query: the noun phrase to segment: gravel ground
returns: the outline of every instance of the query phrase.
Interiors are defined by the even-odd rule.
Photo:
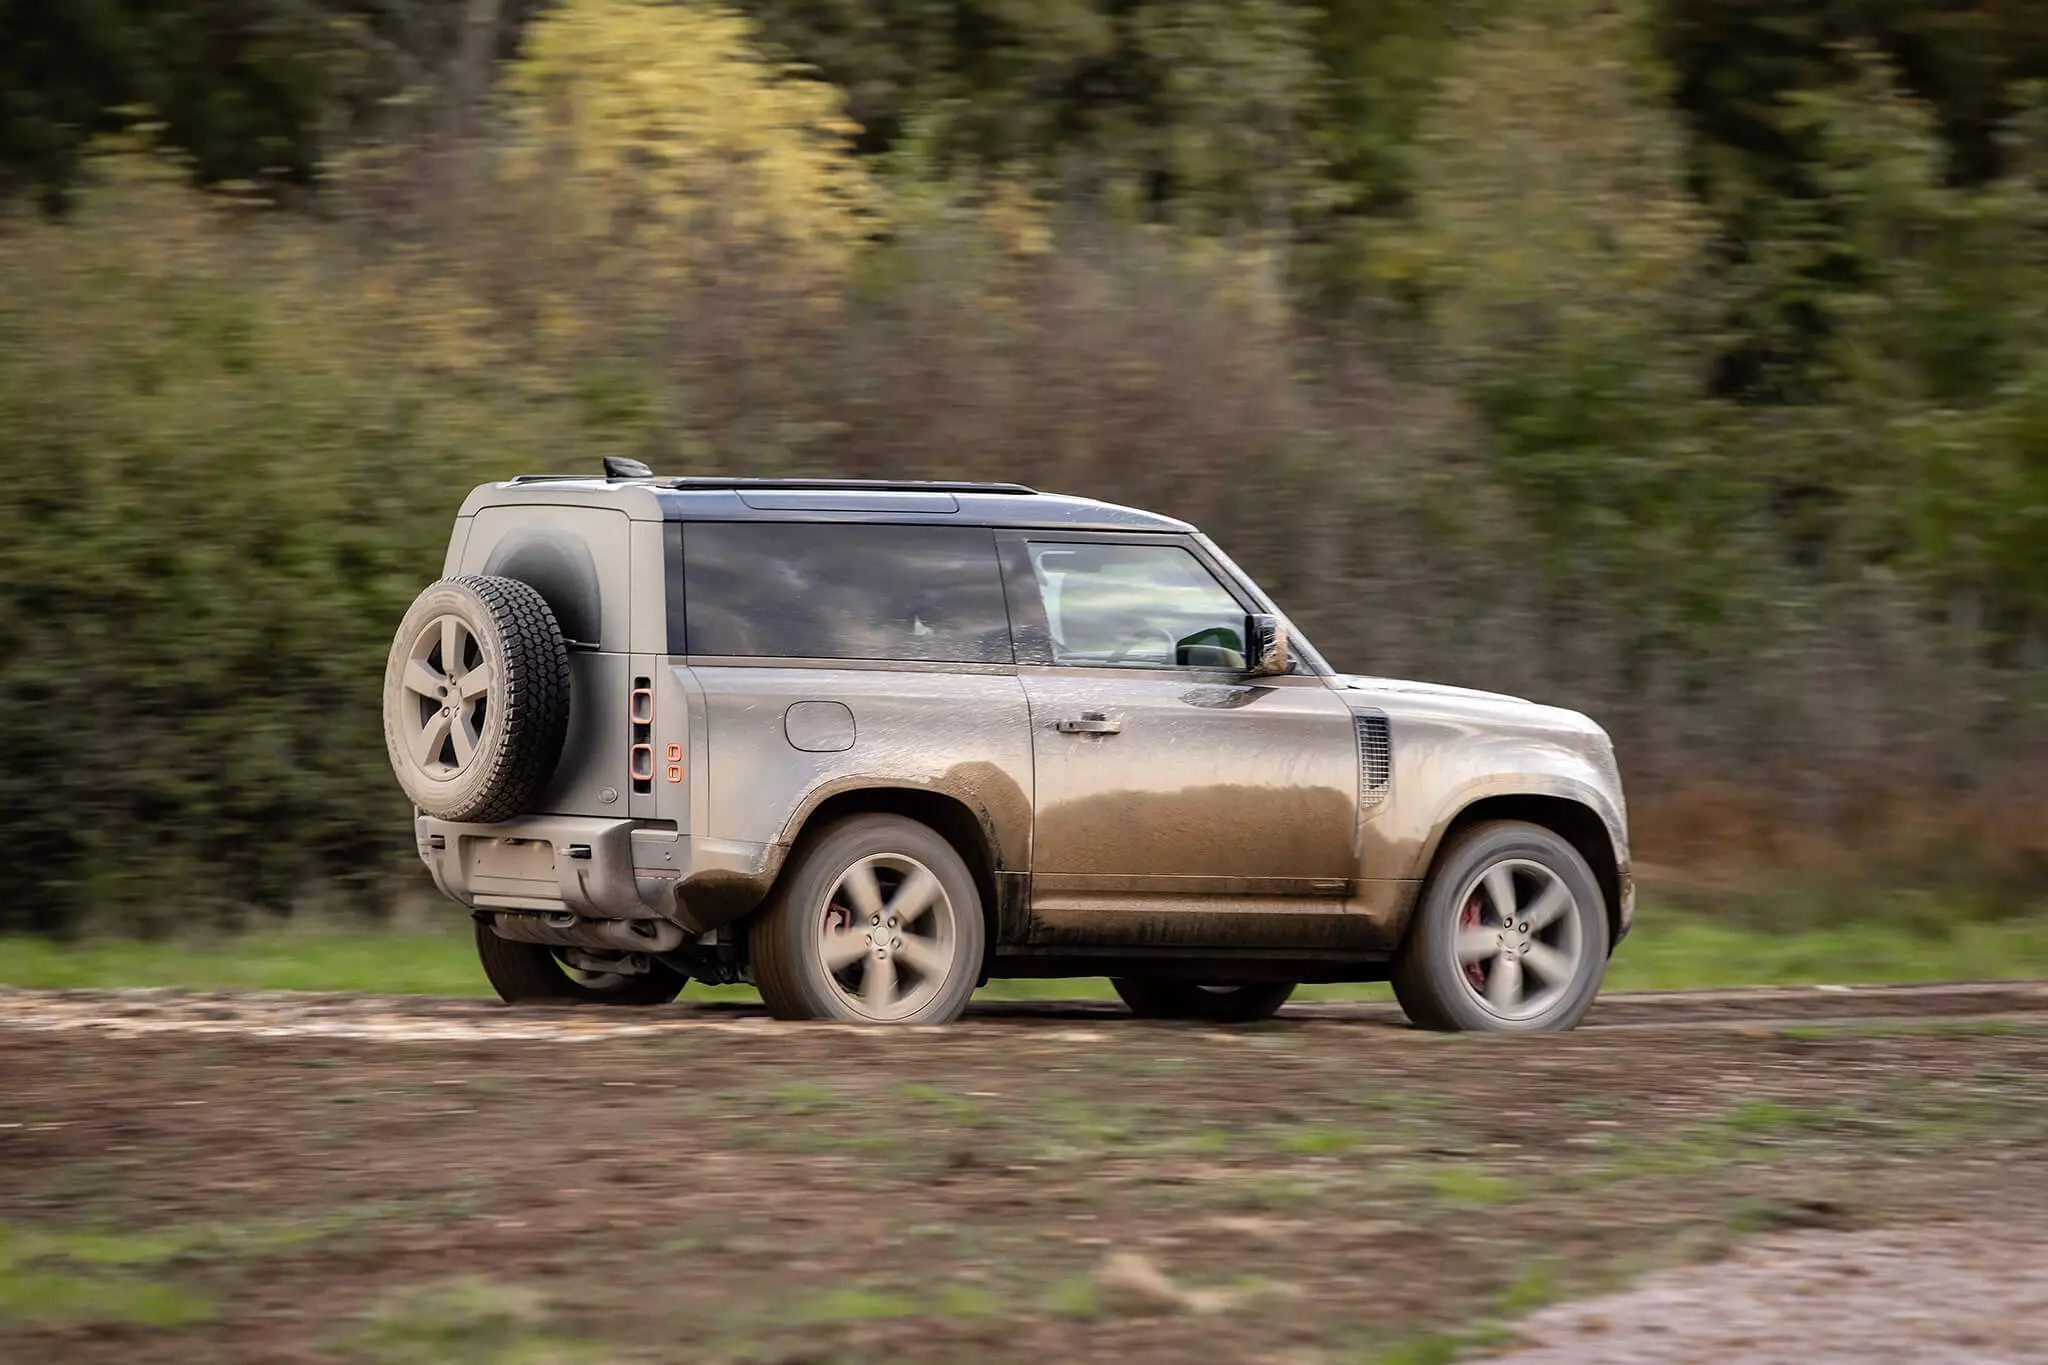
[[[1810,1232],[1769,1237],[1750,1244],[1722,1263],[1655,1274],[1631,1291],[1543,1310],[1524,1322],[1519,1337],[1530,1345],[1502,1357],[1503,1365],[1717,1365],[1738,1361],[1751,1365],[2011,1365],[2048,1361],[2048,1241],[1999,1228],[1963,1224],[1839,1233]]]

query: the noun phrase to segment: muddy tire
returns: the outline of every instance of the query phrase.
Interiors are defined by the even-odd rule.
[[[502,938],[483,922],[475,922],[478,953],[486,975],[501,999],[511,1003],[587,1004],[633,1006],[665,1004],[677,999],[688,978],[657,962],[647,972],[595,977],[568,969],[547,946]]]
[[[553,775],[561,754],[569,716],[570,676],[567,648],[553,612],[536,589],[512,578],[474,575],[438,581],[418,596],[399,627],[389,656],[382,698],[388,757],[413,805],[426,814],[452,821],[494,823],[525,812]]]
[[[1112,986],[1136,1016],[1141,1018],[1203,1021],[1223,1023],[1247,1023],[1270,1018],[1288,1000],[1296,988],[1294,983],[1253,983],[1226,986],[1141,978],[1112,978]]]
[[[928,826],[901,816],[871,813],[841,820],[800,845],[770,901],[750,925],[750,952],[756,983],[771,1014],[778,1019],[827,1019],[867,1023],[931,1024],[949,1022],[962,1014],[979,979],[987,935],[979,891],[966,863],[946,839]]]
[[[1582,1019],[1598,994],[1609,950],[1608,921],[1598,882],[1582,856],[1565,839],[1547,829],[1519,822],[1493,822],[1467,830],[1442,852],[1392,967],[1393,991],[1411,1021],[1421,1027],[1446,1031],[1546,1032],[1570,1029]]]

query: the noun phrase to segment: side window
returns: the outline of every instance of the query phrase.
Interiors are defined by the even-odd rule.
[[[1192,553],[1180,546],[1031,542],[1028,549],[1036,583],[1044,604],[1056,664],[1084,666],[1244,668],[1245,610]]]
[[[1008,618],[992,530],[970,527],[766,522],[699,522],[682,527],[681,566],[686,609],[684,650],[695,655],[990,663],[1014,661]]]

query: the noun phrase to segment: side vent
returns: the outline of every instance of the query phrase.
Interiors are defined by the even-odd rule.
[[[1362,814],[1374,812],[1385,802],[1390,789],[1392,768],[1389,720],[1382,712],[1360,712],[1353,715],[1360,765],[1360,805]]]
[[[653,695],[650,677],[636,677],[630,700],[629,713],[631,725],[630,773],[633,792],[641,794],[651,793],[655,764],[651,735],[653,716]]]

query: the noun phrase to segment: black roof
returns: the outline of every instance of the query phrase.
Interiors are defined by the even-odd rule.
[[[847,522],[932,522],[1029,528],[1186,533],[1195,528],[1175,518],[1093,499],[1043,492],[1012,483],[804,478],[658,477],[633,475],[621,478],[574,475],[525,475],[473,491],[465,512],[513,492],[522,500],[586,502],[625,498],[638,517],[654,511],[662,520],[825,520]]]
[[[966,524],[1050,528],[1186,532],[1194,528],[1168,516],[1086,498],[1039,492],[1019,484],[930,481],[795,479],[680,478],[651,481],[667,520],[761,520],[826,515],[835,520],[916,521],[941,518]]]

